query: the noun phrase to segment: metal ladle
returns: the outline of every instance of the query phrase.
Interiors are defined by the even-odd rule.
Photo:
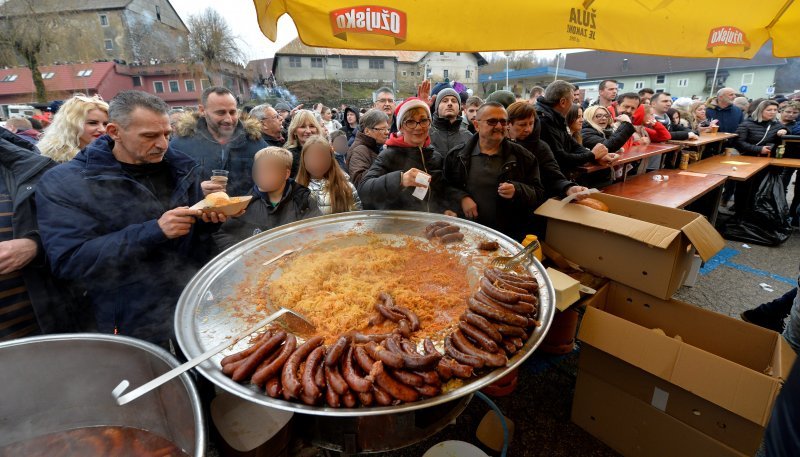
[[[301,314],[286,308],[281,307],[280,309],[231,341],[222,343],[218,345],[189,361],[165,373],[124,395],[125,390],[130,386],[130,382],[126,379],[122,381],[113,389],[112,394],[118,405],[122,406],[157,388],[193,368],[243,339],[282,316],[287,315],[298,319],[293,319],[294,322],[286,322],[289,327],[297,325],[307,327],[304,331],[297,333],[307,333],[314,330],[314,324]]]

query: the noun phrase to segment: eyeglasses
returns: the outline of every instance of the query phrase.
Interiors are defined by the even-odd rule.
[[[380,98],[382,99],[377,99],[377,102],[383,104],[390,104],[395,102],[396,101],[392,98]]]
[[[372,128],[369,130],[373,130],[375,131],[385,133],[387,133],[391,130],[388,128]]]
[[[417,121],[410,119],[404,121],[402,125],[407,129],[413,129],[419,126],[425,128],[430,127],[431,119],[428,118]]]
[[[508,119],[501,119],[491,118],[484,120],[478,119],[478,121],[480,121],[484,122],[491,127],[495,127],[499,124],[504,127],[508,125],[509,123]]]
[[[596,114],[595,113],[594,118],[599,119],[608,119],[611,117],[607,114]]]
[[[276,115],[274,116],[265,116],[265,117],[261,119],[261,122],[276,120],[282,118],[282,116],[280,115]]]

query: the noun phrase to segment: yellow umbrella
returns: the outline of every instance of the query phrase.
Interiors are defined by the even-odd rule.
[[[276,40],[277,20],[284,14],[289,14],[296,24],[300,39],[309,46],[360,49],[427,50],[458,52],[497,51],[532,49],[584,48],[642,54],[694,57],[725,57],[752,58],[767,40],[773,39],[773,55],[780,57],[800,56],[800,3],[793,0],[730,0],[712,3],[695,0],[554,0],[479,1],[465,0],[454,4],[416,0],[349,1],[337,0],[254,0],[261,30],[271,40]]]

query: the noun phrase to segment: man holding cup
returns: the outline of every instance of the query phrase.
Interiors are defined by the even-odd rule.
[[[246,195],[253,186],[252,176],[253,158],[256,152],[268,146],[262,137],[261,122],[257,119],[250,119],[244,122],[240,121],[236,99],[229,89],[222,87],[210,87],[203,92],[199,109],[199,118],[185,116],[177,125],[175,135],[170,144],[174,148],[192,157],[200,166],[200,174],[203,178],[202,189],[204,194],[224,191],[233,196]],[[227,186],[222,185],[219,174],[216,180],[212,178],[214,169],[228,171]]]

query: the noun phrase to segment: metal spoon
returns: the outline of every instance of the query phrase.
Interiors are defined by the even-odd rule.
[[[124,395],[122,395],[131,384],[127,379],[122,381],[113,389],[112,394],[118,405],[124,405],[151,391],[191,369],[227,348],[235,344],[270,323],[284,315],[291,316],[294,322],[286,322],[290,328],[296,325],[305,326],[313,332],[314,326],[306,317],[296,312],[286,308],[280,308],[279,310],[257,324],[257,325],[236,337],[232,341],[224,342],[189,361],[165,373]]]

